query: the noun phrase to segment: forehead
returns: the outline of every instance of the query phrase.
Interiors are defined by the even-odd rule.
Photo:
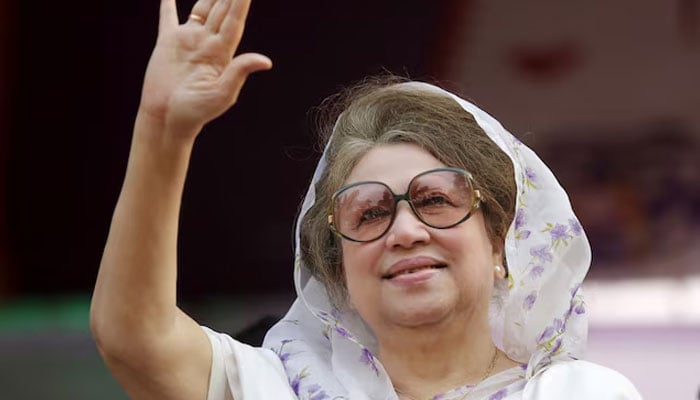
[[[418,174],[427,170],[447,166],[434,157],[429,152],[414,144],[400,143],[382,145],[375,147],[365,154],[357,163],[350,173],[345,184],[349,184],[361,181],[378,181],[386,183],[394,192],[404,191],[411,179]]]

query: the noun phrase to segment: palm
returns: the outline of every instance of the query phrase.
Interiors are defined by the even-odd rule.
[[[178,24],[174,0],[162,0],[159,33],[157,42],[149,63],[144,82],[141,106],[142,111],[161,120],[168,125],[186,131],[195,131],[209,121],[226,111],[236,100],[239,92],[248,75],[253,71],[270,68],[270,60],[258,54],[242,54],[232,59],[241,38],[250,0],[198,0],[191,13],[202,17],[204,21],[191,19],[183,24]]]

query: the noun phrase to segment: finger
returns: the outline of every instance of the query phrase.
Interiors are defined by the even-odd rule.
[[[222,36],[232,39],[236,43],[239,41],[244,29],[246,20],[250,6],[250,0],[238,0],[230,8],[221,25],[219,31]]]
[[[253,53],[246,53],[236,56],[231,62],[221,76],[222,85],[227,88],[231,94],[231,101],[235,102],[243,85],[250,74],[259,71],[268,70],[272,68],[272,61],[267,57],[261,54]]]
[[[174,0],[161,0],[160,10],[159,27],[159,32],[172,28],[178,25],[178,19],[176,1]]]
[[[191,14],[199,17],[205,22],[208,17],[210,12],[213,4],[216,0],[200,0],[195,3],[192,9]],[[195,21],[192,17],[188,20],[202,24],[202,22]]]
[[[217,0],[212,7],[208,17],[206,21],[206,27],[211,31],[216,33],[218,32],[222,22],[232,4],[232,0]]]

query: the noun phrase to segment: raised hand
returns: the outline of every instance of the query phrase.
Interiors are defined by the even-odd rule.
[[[223,113],[234,104],[249,74],[253,72],[271,68],[272,62],[266,56],[255,53],[240,54],[234,57],[242,36],[251,0],[200,0],[195,4],[187,21],[183,24],[179,24],[175,0],[161,0],[160,17],[158,38],[145,75],[139,112],[163,124],[163,130],[186,139],[193,139],[205,124]]]

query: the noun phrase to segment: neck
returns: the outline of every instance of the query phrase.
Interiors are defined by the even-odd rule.
[[[397,391],[409,398],[421,399],[430,398],[439,393],[443,393],[453,388],[470,384],[476,384],[483,379],[492,363],[496,349],[491,338],[487,317],[478,322],[455,318],[449,321],[442,321],[431,326],[411,327],[390,327],[384,335],[379,336],[379,356]]]

